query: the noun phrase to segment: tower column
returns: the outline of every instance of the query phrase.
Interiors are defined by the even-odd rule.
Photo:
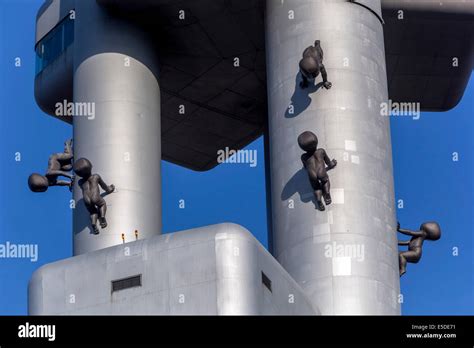
[[[161,178],[160,167],[161,153],[160,96],[157,61],[153,46],[147,35],[129,21],[123,20],[117,15],[112,15],[95,1],[77,1],[75,11],[74,74],[74,101],[76,106],[82,105],[83,110],[93,111],[93,115],[74,115],[74,160],[84,157],[93,163],[93,173],[98,173],[108,185],[115,184],[115,192],[104,196],[107,206],[107,226],[97,235],[92,234],[89,216],[82,199],[82,193],[76,181],[74,191],[76,206],[73,216],[74,224],[74,255],[80,254],[122,243],[122,233],[126,242],[136,240],[135,229],[140,239],[161,233]]]
[[[364,5],[342,0],[267,0],[266,19],[266,33],[271,183],[274,256],[302,287],[322,314],[400,314],[398,301],[399,289],[398,256],[389,118],[381,115],[381,104],[388,101],[383,29],[379,16],[381,0],[361,1]],[[325,149],[331,159],[336,159],[338,164],[329,174],[333,202],[323,212],[315,209],[313,192],[300,158],[303,152],[297,144],[298,135],[305,131],[311,131],[319,137],[319,146]],[[306,47],[314,44],[315,40],[320,40],[324,55],[324,63],[332,89],[300,88],[299,62]],[[319,74],[315,83],[322,82]]]

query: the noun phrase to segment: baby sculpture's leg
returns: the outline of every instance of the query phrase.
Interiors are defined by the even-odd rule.
[[[98,228],[97,225],[98,214],[96,213],[92,214],[91,215],[91,223],[93,231],[94,234],[98,234],[100,233]]]
[[[93,233],[95,234],[99,234],[99,230],[97,226],[98,214],[99,216],[97,208],[92,204],[86,204],[86,207],[90,215],[91,224]]]
[[[105,217],[107,208],[105,200],[101,197],[101,198],[97,205],[99,208],[99,220],[101,228],[106,228],[107,226],[107,222]]]
[[[325,211],[325,207],[322,201],[323,193],[323,191],[320,183],[319,180],[315,179],[310,179],[311,183],[311,185],[314,191],[314,195],[316,200],[316,208],[321,211]]]
[[[300,83],[300,87],[303,89],[307,88],[309,86],[309,82],[307,78],[303,73],[302,71],[301,75],[302,77],[302,81]]]
[[[332,201],[330,193],[330,182],[328,177],[327,177],[322,180],[322,187],[325,204],[328,205],[332,203]]]
[[[406,266],[407,262],[412,263],[418,263],[421,257],[421,248],[420,248],[416,250],[409,250],[404,252],[400,252],[399,256],[399,260],[400,276],[404,274],[406,271]]]
[[[403,254],[406,252],[400,252],[399,255],[399,272],[400,276],[401,276],[406,273],[406,267],[407,261]]]
[[[404,252],[404,257],[408,263],[418,263],[421,258],[421,248],[416,248],[415,250],[411,250]]]

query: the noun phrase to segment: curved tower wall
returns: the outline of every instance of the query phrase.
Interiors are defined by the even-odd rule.
[[[93,173],[99,173],[108,185],[114,184],[117,191],[104,197],[107,203],[107,215],[108,226],[97,235],[91,233],[89,215],[82,202],[82,193],[76,182],[74,189],[76,208],[74,212],[74,255],[80,254],[122,243],[122,232],[127,243],[136,239],[134,230],[138,230],[138,239],[161,233],[161,180],[160,165],[161,155],[160,94],[157,63],[152,41],[128,20],[121,20],[119,16],[109,16],[105,10],[94,1],[76,1],[74,64],[74,103],[85,103],[95,109],[94,117],[77,115],[73,117],[74,133],[74,158],[86,157],[93,163]]]
[[[380,104],[388,101],[383,26],[377,15],[380,11],[380,1],[365,1],[365,7],[349,1],[267,0],[266,29],[271,182],[274,255],[282,265],[304,289],[322,314],[400,314],[398,298],[399,290],[398,256],[389,118],[380,114]],[[300,158],[303,151],[298,147],[297,136],[304,131],[313,131],[319,138],[319,146],[326,149],[328,155],[338,161],[337,167],[329,172],[333,203],[322,212],[315,209],[312,189]],[[329,90],[312,88],[301,90],[298,63],[305,48],[313,44],[316,39],[320,40],[324,53],[324,64],[333,87]],[[315,82],[321,82],[320,75]]]

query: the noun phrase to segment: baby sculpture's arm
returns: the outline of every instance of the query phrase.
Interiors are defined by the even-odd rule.
[[[411,241],[398,241],[398,245],[401,246],[408,246],[410,242]]]
[[[327,154],[325,150],[323,149],[324,162],[326,163],[327,167],[326,169],[328,170],[332,169],[337,165],[337,161],[335,159],[331,160],[330,159]]]
[[[417,237],[421,237],[423,235],[421,231],[414,231],[406,229],[404,229],[400,228],[400,223],[398,223],[397,226],[397,231],[403,234],[410,236]]]
[[[323,87],[327,89],[330,89],[332,87],[332,83],[327,80],[327,73],[325,68],[323,64],[321,64],[320,67],[320,69],[323,81]]]
[[[55,182],[55,186],[71,186],[72,184],[72,182],[70,181],[58,180]]]
[[[304,168],[306,168],[306,162],[308,158],[308,155],[306,154],[302,154],[301,156],[301,160]]]
[[[70,179],[73,179],[74,176],[70,173],[65,171],[59,170],[50,170],[48,169],[46,173],[47,176],[61,176],[66,177]]]
[[[323,82],[327,82],[328,81],[327,78],[327,73],[325,68],[323,64],[321,64],[320,67],[321,74],[322,76]]]
[[[111,193],[115,190],[115,186],[113,185],[107,185],[99,175],[99,179],[98,182],[101,188],[107,193]]]

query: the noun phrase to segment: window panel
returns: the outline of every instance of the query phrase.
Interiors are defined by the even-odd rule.
[[[64,50],[72,44],[74,40],[74,20],[67,16],[52,30],[41,40],[38,43],[36,47],[36,74],[40,73],[44,68],[50,64],[62,54]]]

